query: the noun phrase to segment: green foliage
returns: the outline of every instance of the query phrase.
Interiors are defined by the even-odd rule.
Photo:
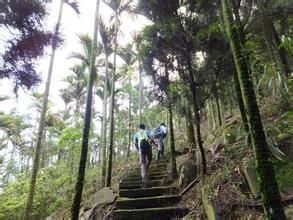
[[[274,155],[280,160],[285,161],[290,160],[288,161],[293,160],[292,155],[293,154],[291,149],[290,148],[290,144],[291,146],[293,142],[292,133],[293,116],[293,112],[291,111],[285,113],[275,120],[270,125],[266,127],[266,133],[270,149],[273,154]]]
[[[260,41],[250,40],[245,43],[245,52],[248,58],[249,68],[253,77],[257,95],[262,96],[272,96],[274,99],[279,100],[279,106],[283,111],[288,109],[288,105],[290,102],[290,93],[287,80],[284,75],[279,68],[275,64],[268,60],[260,46]]]
[[[293,57],[293,38],[288,36],[282,36],[282,43],[278,46],[280,47],[284,47],[290,56]]]
[[[276,159],[273,159],[273,162],[274,168],[278,182],[280,190],[284,192],[288,191],[293,185],[293,162],[283,162]]]
[[[227,128],[226,128],[224,132],[225,137],[224,140],[227,143],[225,144],[230,144],[234,142],[235,142],[235,141],[237,138],[237,127],[235,126],[231,126]]]
[[[66,127],[62,132],[59,138],[59,142],[58,146],[61,147],[67,147],[69,146],[73,147],[78,145],[81,138],[81,134],[80,130],[75,128],[70,127]]]
[[[197,33],[196,36],[198,39],[205,39],[213,34],[218,34],[222,32],[222,28],[220,23],[219,22],[215,22],[210,24],[206,27],[201,28]]]

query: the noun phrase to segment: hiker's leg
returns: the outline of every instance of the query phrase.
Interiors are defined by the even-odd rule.
[[[163,143],[163,138],[159,138],[158,141],[159,147],[160,145],[159,150],[159,159],[161,159],[163,155],[163,146],[164,148]]]
[[[142,182],[145,182],[147,177],[147,169],[146,158],[146,154],[143,152],[141,152],[140,155],[141,171]]]
[[[159,143],[157,140],[157,152],[156,159],[159,160],[160,156]]]
[[[150,164],[152,160],[152,149],[150,148],[147,153],[146,155],[147,159],[147,169],[149,169]]]
[[[161,154],[161,158],[163,158],[164,154],[164,139],[162,137],[162,147]]]

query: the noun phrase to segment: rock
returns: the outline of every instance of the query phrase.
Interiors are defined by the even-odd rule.
[[[255,168],[255,160],[253,159],[249,159],[245,161],[244,160],[243,167],[243,172],[245,176],[247,182],[249,186],[251,193],[255,199],[258,199],[260,196],[260,191],[259,186],[257,180]]]
[[[106,204],[110,204],[114,202],[118,195],[117,194],[113,192],[113,190],[108,187],[105,187],[93,195],[90,199],[85,205],[85,208],[83,209],[87,210],[88,209],[97,207],[99,205]]]
[[[214,142],[215,136],[211,133],[209,134],[208,134],[205,140],[205,144],[208,145]]]
[[[206,215],[208,220],[216,220],[220,219],[217,213],[216,208],[212,201],[210,201],[208,193],[207,193],[205,188],[203,186],[202,189],[202,202],[204,209]]]
[[[197,169],[196,165],[192,160],[191,162],[190,160],[183,164],[182,165],[180,171],[178,186],[181,188],[183,188],[185,187],[197,177]]]
[[[117,199],[118,195],[112,191],[109,187],[105,187],[93,195],[88,202],[85,203],[83,210],[86,210],[82,213],[81,213],[79,218],[82,220],[102,219],[104,219],[104,206],[110,204],[115,203],[113,202]]]

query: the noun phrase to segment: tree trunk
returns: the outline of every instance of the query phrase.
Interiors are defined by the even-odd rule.
[[[175,145],[174,133],[173,126],[173,119],[172,108],[171,104],[168,105],[169,121],[170,138],[170,142],[171,160],[171,174],[173,179],[176,179],[178,176],[176,164]]]
[[[113,68],[111,86],[111,91],[110,110],[110,128],[109,139],[110,137],[109,144],[108,169],[106,181],[106,186],[109,187],[111,186],[112,166],[113,149],[114,135],[114,107],[115,101],[114,97],[115,93],[115,85],[116,65],[117,45],[118,25],[118,13],[116,9],[115,14],[115,29],[114,34],[115,32],[114,41],[114,55]]]
[[[83,131],[81,151],[79,166],[77,180],[75,189],[75,193],[73,203],[71,209],[71,214],[72,220],[77,220],[79,217],[79,213],[80,205],[82,194],[83,189],[85,172],[87,157],[89,136],[91,120],[92,101],[93,91],[93,86],[96,72],[95,71],[95,62],[96,54],[95,54],[97,43],[97,32],[98,28],[99,12],[100,0],[96,0],[96,7],[94,25],[94,29],[92,45],[91,51],[90,62],[89,77],[87,95],[86,106]]]
[[[202,163],[202,173],[205,174],[207,173],[206,163],[206,159],[204,149],[202,140],[201,135],[200,118],[198,105],[197,100],[197,94],[195,82],[193,74],[193,70],[191,62],[191,54],[189,53],[187,57],[187,62],[189,75],[190,81],[190,88],[192,93],[193,103],[193,108],[195,116],[196,129],[197,137],[198,144],[201,155]]]
[[[143,88],[142,75],[142,71],[141,62],[139,59],[139,124],[143,123],[142,122],[142,111],[143,95]]]
[[[51,78],[53,70],[54,59],[55,57],[56,45],[57,44],[53,43],[52,48],[52,52],[51,56],[50,61],[47,78],[46,82],[42,108],[41,114],[38,131],[37,138],[36,146],[34,155],[32,171],[28,194],[27,199],[24,215],[24,220],[28,220],[31,219],[32,208],[35,190],[36,181],[38,170],[39,170],[40,156],[42,146],[42,142],[43,132],[45,124],[45,118],[47,109],[49,92],[50,88]],[[57,35],[58,33],[61,21],[64,0],[60,0],[60,5],[58,17],[56,25],[55,32],[53,32]]]
[[[228,96],[227,99],[228,99],[228,103],[230,112],[230,116],[233,117],[233,99],[232,101],[230,96]]]
[[[187,105],[185,106],[186,110],[186,123],[187,137],[188,143],[191,147],[192,146],[196,147],[196,143],[194,131],[193,122],[192,124],[193,121],[191,112],[190,107],[191,106]]]
[[[212,122],[212,129],[215,129],[216,127],[216,121],[215,112],[213,99],[211,98],[210,104],[211,106]]]
[[[264,132],[257,102],[252,81],[250,77],[246,61],[241,49],[241,41],[236,28],[238,27],[234,25],[231,9],[229,4],[229,0],[221,0],[225,26],[229,40],[237,71],[245,109],[247,113],[248,124],[250,132],[256,160],[256,167],[264,211],[266,219],[286,219],[282,205],[279,190],[274,171],[273,166],[269,158],[269,151]]]
[[[259,0],[257,1],[262,19],[262,23],[264,32],[264,37],[266,41],[267,46],[270,53],[271,58],[272,62],[273,62],[277,65],[279,64],[282,71],[285,76],[287,77],[289,76],[291,71],[290,70],[286,56],[286,52],[284,48],[283,47],[279,47],[281,43],[281,41],[277,32],[276,31],[272,20],[266,15],[264,6],[262,1]],[[278,59],[274,56],[273,46],[275,46],[279,56]],[[274,42],[275,40],[275,45],[274,44],[273,40]]]
[[[129,84],[130,88],[128,89],[130,89],[129,94],[129,104],[128,109],[129,107],[128,118],[129,121],[128,126],[128,145],[126,155],[127,159],[128,158],[130,153],[131,139],[132,139],[131,136],[131,122],[132,118],[131,111],[132,98],[131,89],[132,88],[131,85],[132,87],[131,82],[131,76],[129,76]]]
[[[220,127],[222,125],[222,121],[221,110],[219,100],[218,93],[216,96],[216,101],[217,113],[219,125]]]
[[[283,70],[284,74],[286,77],[290,76],[291,71],[289,67],[286,55],[286,51],[284,47],[280,47],[281,43],[281,39],[280,39],[279,35],[276,30],[273,22],[271,22],[272,30],[277,49],[279,57],[281,64],[281,69]]]
[[[243,123],[244,128],[247,138],[247,145],[250,146],[251,144],[251,138],[248,125],[247,118],[244,107],[244,103],[243,102],[241,90],[237,74],[238,73],[234,71],[233,74],[234,79],[234,83],[236,94],[237,101],[238,103],[239,109]]]
[[[103,187],[105,185],[106,175],[106,162],[107,164],[106,155],[106,150],[107,144],[106,140],[107,136],[107,108],[108,90],[108,55],[106,51],[106,59],[105,64],[106,68],[105,73],[104,90],[103,105],[103,116],[102,121],[101,138],[102,156],[102,176],[101,181]]]

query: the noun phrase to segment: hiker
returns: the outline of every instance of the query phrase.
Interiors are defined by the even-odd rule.
[[[152,148],[151,144],[153,141],[151,137],[151,135],[149,131],[145,130],[145,126],[144,124],[140,124],[139,126],[139,130],[134,136],[134,138],[135,146],[139,153],[140,162],[141,166],[141,173],[143,186],[146,186],[149,180],[148,171],[152,158]]]
[[[153,134],[153,136],[156,141],[158,146],[157,151],[157,160],[162,159],[164,154],[164,138],[166,137],[167,133],[167,129],[165,123],[161,123],[158,127],[154,129]]]

